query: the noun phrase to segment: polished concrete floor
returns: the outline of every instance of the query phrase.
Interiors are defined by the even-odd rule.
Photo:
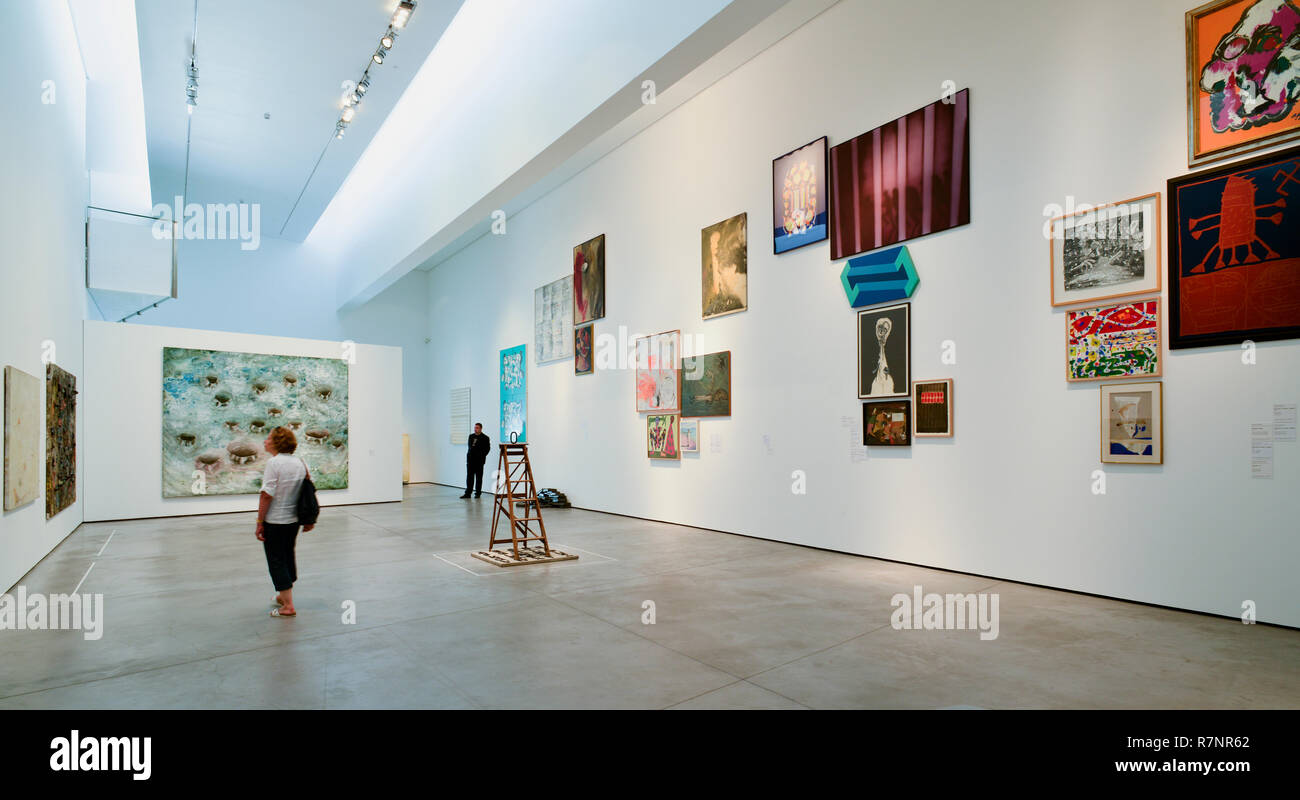
[[[1300,708],[1300,633],[730,535],[577,510],[546,512],[551,541],[581,554],[578,562],[501,569],[470,558],[467,552],[486,546],[492,506],[488,499],[461,501],[457,490],[421,484],[407,488],[405,502],[327,509],[316,532],[300,536],[296,619],[270,619],[272,589],[250,514],[84,525],[22,581],[29,592],[104,594],[103,638],[89,642],[77,631],[0,631],[0,708],[1185,708]],[[898,631],[890,626],[891,596],[920,584],[929,592],[995,592],[1000,598],[1000,635],[982,642],[974,630]],[[654,602],[655,625],[642,622],[646,600]],[[344,622],[345,604],[355,609],[355,623]]]

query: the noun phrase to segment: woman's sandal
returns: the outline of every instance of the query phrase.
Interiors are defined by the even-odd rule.
[[[280,609],[271,610],[270,615],[272,617],[280,617],[287,618],[296,616],[296,612],[290,613],[282,613]]]

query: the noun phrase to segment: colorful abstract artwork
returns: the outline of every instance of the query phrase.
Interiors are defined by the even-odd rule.
[[[1187,86],[1189,133],[1188,164],[1192,166],[1300,138],[1300,5],[1294,0],[1215,0],[1186,13]]]
[[[1052,306],[1061,306],[1159,292],[1161,285],[1160,252],[1160,197],[1158,193],[1117,203],[1096,207],[1053,218],[1048,231],[1051,246]]]
[[[910,303],[861,310],[858,314],[858,394],[860,399],[867,399],[910,395]]]
[[[702,316],[706,319],[747,310],[747,213],[742,214],[704,228],[701,235],[702,249]]]
[[[864,446],[909,446],[911,442],[911,404],[909,400],[877,401],[863,403],[863,418]]]
[[[678,429],[679,417],[675,414],[652,414],[647,417],[647,456],[652,459],[680,459],[681,451],[679,444],[679,433]]]
[[[575,375],[581,375],[592,374],[594,367],[594,325],[588,324],[576,328],[574,334],[575,339],[574,348],[575,360],[574,365]]]
[[[535,358],[539,364],[567,358],[574,355],[574,305],[573,296],[574,282],[565,277],[535,289],[534,316]]]
[[[832,261],[970,223],[969,90],[963,90],[876,129],[834,147],[830,151],[831,191],[830,239]]]
[[[527,363],[526,358],[526,345],[521,345],[500,351],[500,434],[499,443],[526,442],[527,399],[526,382]]]
[[[636,339],[636,368],[635,373],[637,412],[676,412],[680,410],[680,331],[671,331]]]
[[[773,160],[773,190],[774,253],[778,254],[827,239],[828,226],[827,137],[823,137]]]
[[[914,412],[913,434],[918,437],[953,437],[953,382],[950,378],[937,380],[917,381],[913,382],[912,400]]]
[[[732,412],[731,399],[731,379],[732,355],[729,351],[682,358],[682,417],[693,417],[730,416]]]
[[[679,436],[681,452],[699,452],[700,423],[698,419],[687,420],[682,418],[679,423]]]
[[[1177,349],[1300,337],[1300,147],[1169,180],[1169,252],[1170,348]]]
[[[76,377],[54,364],[46,364],[46,519],[51,518],[74,503],[76,498]]]
[[[349,390],[347,361],[335,359],[166,347],[162,355],[162,496],[258,494],[268,455],[263,444],[271,429],[283,426],[293,431],[299,444],[296,454],[306,462],[318,490],[347,488],[349,477]]]
[[[919,285],[919,277],[907,246],[900,246],[871,253],[848,260],[841,272],[841,282],[851,307],[856,308],[887,302],[909,299]]]
[[[1145,300],[1111,306],[1068,311],[1066,320],[1067,380],[1072,382],[1161,375],[1161,360],[1159,300]]]
[[[578,324],[589,322],[605,317],[605,236],[602,234],[573,248],[573,323]]]
[[[1101,386],[1101,462],[1106,463],[1133,464],[1163,464],[1162,384],[1158,382],[1107,384]]]
[[[6,366],[4,370],[4,442],[3,509],[9,511],[34,501],[39,493],[40,382],[37,378],[12,366]]]

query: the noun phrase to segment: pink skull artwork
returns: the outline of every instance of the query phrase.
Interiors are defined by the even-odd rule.
[[[1219,42],[1210,61],[1202,69],[1200,87],[1211,96],[1211,125],[1217,133],[1252,128],[1285,119],[1300,101],[1300,10],[1292,0],[1259,0],[1247,8],[1238,22]]]

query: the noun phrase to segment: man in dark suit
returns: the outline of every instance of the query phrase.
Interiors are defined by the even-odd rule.
[[[482,432],[482,423],[475,423],[475,432],[468,437],[467,466],[467,480],[465,493],[460,498],[470,498],[472,489],[474,498],[481,496],[481,489],[485,459],[489,453],[491,445],[489,437]]]

